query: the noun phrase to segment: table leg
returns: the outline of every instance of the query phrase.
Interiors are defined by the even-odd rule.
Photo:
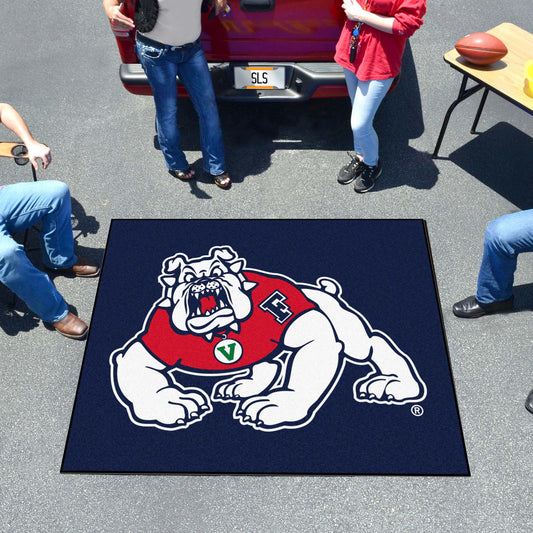
[[[478,91],[484,87],[479,84],[467,89],[466,88],[468,76],[464,74],[463,78],[457,99],[451,104],[446,113],[439,135],[432,157],[434,159],[438,158],[438,153],[450,118],[453,111],[458,104]]]
[[[476,116],[471,129],[470,132],[472,134],[476,133],[476,129],[487,98],[489,90],[488,88],[485,88],[477,111]]]

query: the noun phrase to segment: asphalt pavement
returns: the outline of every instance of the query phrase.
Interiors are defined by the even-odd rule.
[[[469,133],[480,95],[460,104],[453,115],[437,161],[431,156],[445,112],[459,90],[460,76],[441,59],[461,36],[509,21],[533,33],[532,0],[463,2],[432,0],[422,29],[413,36],[405,57],[402,83],[384,102],[376,119],[385,171],[370,194],[360,195],[336,183],[336,172],[346,161],[351,142],[348,101],[314,101],[298,104],[220,104],[220,109],[233,188],[225,192],[204,178],[190,184],[177,181],[166,172],[160,152],[154,148],[154,107],[152,98],[131,95],[123,89],[118,77],[119,55],[100,2],[23,1],[1,3],[0,101],[9,102],[22,114],[36,138],[52,147],[53,163],[40,177],[65,181],[71,188],[78,253],[102,260],[111,218],[211,218],[279,218],[422,218],[427,223],[471,477],[307,477],[67,475],[59,472],[86,342],[70,341],[50,330],[19,303],[13,314],[6,306],[10,294],[0,286],[0,530],[8,532],[111,531],[252,531],[256,532],[323,531],[405,531],[532,532],[533,416],[524,409],[524,399],[533,386],[532,358],[533,254],[520,256],[515,281],[516,312],[469,321],[454,318],[451,304],[474,292],[486,224],[498,216],[533,206],[533,117],[491,93],[475,135]],[[99,280],[55,277],[56,286],[83,319],[90,319]],[[179,123],[190,162],[198,166],[201,155],[194,111],[184,102]],[[0,184],[31,179],[30,169],[0,160]],[[14,138],[4,128],[1,140]]]

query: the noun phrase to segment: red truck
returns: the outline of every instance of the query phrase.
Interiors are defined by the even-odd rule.
[[[333,60],[335,45],[345,20],[340,0],[233,0],[230,13],[224,17],[209,17],[207,12],[202,15],[202,40],[218,100],[249,101],[265,100],[288,101],[301,101],[313,98],[347,96],[343,70]],[[135,31],[120,30],[111,25],[121,55],[120,79],[127,90],[135,94],[150,95],[151,90],[135,51]],[[126,0],[123,8],[126,15],[133,19],[136,0]],[[186,94],[185,89],[180,86],[177,92]]]

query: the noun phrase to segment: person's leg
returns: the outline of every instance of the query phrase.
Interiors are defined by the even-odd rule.
[[[23,249],[11,236],[4,220],[0,215],[0,281],[16,294],[19,298],[23,300],[30,309],[44,321],[49,322],[56,322],[64,318],[68,312],[66,303],[47,275],[34,267],[27,257]],[[0,204],[2,198],[0,193]]]
[[[373,126],[373,121],[380,104],[387,93],[393,81],[393,77],[385,80],[357,81],[353,98],[352,103],[351,125],[354,138],[354,147],[355,151],[363,156],[364,163],[369,166],[373,166],[377,165],[379,158],[379,143],[377,134]]]
[[[74,246],[71,222],[71,204],[70,193],[67,185],[54,179],[36,182],[20,183],[5,186],[0,191],[0,216],[4,220],[6,231],[12,234],[24,230],[41,221],[42,227],[40,234],[43,261],[47,267],[54,269],[67,269],[76,263],[78,259],[74,253]]]
[[[172,57],[173,53],[167,48],[157,48],[137,41],[136,48],[142,66],[152,89],[156,111],[156,118],[159,143],[168,169],[175,171],[186,171],[189,166],[185,155],[180,148],[180,137],[177,119],[178,102],[177,93],[177,66]]]
[[[337,176],[337,181],[344,185],[348,184],[354,181],[357,177],[364,170],[363,157],[361,154],[361,149],[358,145],[354,137],[354,149],[355,155],[351,156],[348,152],[348,154],[351,159],[348,163],[341,168]],[[346,82],[348,91],[352,105],[352,110],[358,81],[354,73],[347,69],[344,69]]]
[[[503,216],[493,221],[488,225],[485,235],[484,252],[478,279],[476,298],[479,303],[486,304],[508,300],[512,295],[512,289],[518,254],[533,251],[533,209],[528,210]]]
[[[352,110],[351,114],[353,117],[354,111],[354,104],[355,96],[359,80],[353,72],[345,68],[344,70],[346,83],[348,91],[352,106]],[[362,160],[362,156],[361,149],[353,133],[354,150],[357,157]]]
[[[203,159],[204,170],[213,175],[221,175],[226,171],[226,167],[224,147],[221,127],[215,95],[209,70],[201,43],[199,40],[194,46],[186,51],[183,61],[178,65],[178,73],[181,80],[188,92],[195,109],[199,117],[200,135]]]

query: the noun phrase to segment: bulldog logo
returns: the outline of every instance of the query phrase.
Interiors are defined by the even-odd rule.
[[[369,366],[369,372],[353,384],[354,401],[384,404],[401,404],[419,402],[425,398],[426,387],[410,358],[399,349],[387,335],[370,327],[365,318],[342,299],[340,285],[331,278],[319,278],[314,285],[296,283],[283,275],[246,268],[246,262],[229,246],[212,247],[208,255],[191,259],[180,253],[164,260],[159,280],[164,292],[148,313],[142,331],[110,355],[111,381],[116,398],[126,408],[132,423],[168,430],[184,429],[200,421],[212,411],[214,402],[235,403],[233,418],[262,432],[302,427],[310,423],[337,383],[347,362]],[[187,388],[180,384],[180,373],[221,376],[210,394],[198,387]]]

